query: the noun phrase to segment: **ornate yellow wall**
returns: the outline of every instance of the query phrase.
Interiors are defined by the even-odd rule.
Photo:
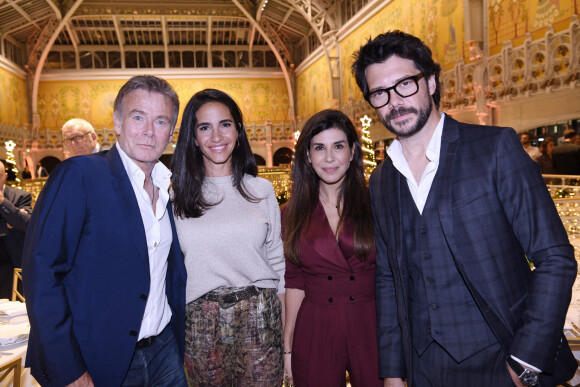
[[[44,81],[39,84],[38,109],[41,129],[59,129],[68,119],[76,117],[84,118],[90,122],[97,128],[112,128],[113,103],[119,89],[125,81],[119,80],[110,80],[106,81]],[[174,87],[180,99],[180,116],[188,101],[194,93],[205,88],[214,88],[222,90],[231,95],[240,106],[246,123],[262,123],[267,120],[274,122],[289,121],[289,103],[286,85],[284,79],[224,79],[212,80],[184,79],[182,80],[169,80],[170,84]]]
[[[0,69],[0,124],[19,127],[28,122],[28,100],[26,90],[26,84],[25,80],[1,68]]]
[[[489,34],[490,54],[495,54],[502,50],[502,42],[512,40],[515,47],[523,43],[526,33],[531,33],[534,40],[543,37],[547,27],[553,25],[556,32],[562,27],[568,27],[571,16],[580,12],[580,0],[489,0]]]
[[[311,65],[297,76],[296,81],[296,93],[297,107],[296,105],[298,119],[304,121],[314,114],[321,110],[332,107],[331,79],[328,64],[324,55]]]
[[[342,101],[343,105],[349,102],[349,98],[360,99],[362,96],[351,71],[353,61],[352,56],[368,39],[390,30],[398,29],[416,36],[422,40],[432,49],[434,58],[445,68],[452,68],[455,62],[464,58],[464,37],[463,0],[394,0],[385,7],[363,25],[343,39],[340,44],[341,49]]]

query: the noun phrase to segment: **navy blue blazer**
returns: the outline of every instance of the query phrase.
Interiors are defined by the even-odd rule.
[[[536,163],[525,153],[514,129],[461,124],[446,115],[443,129],[437,189],[429,194],[435,195],[441,226],[457,267],[491,329],[508,353],[539,368],[546,373],[546,382],[554,373],[561,382],[571,378],[577,366],[562,333],[566,312],[569,304],[577,266],[572,247]],[[407,259],[402,253],[403,240],[401,218],[406,212],[400,205],[400,184],[406,182],[388,159],[373,172],[370,184],[376,234],[377,254],[376,280],[380,377],[404,377],[411,374],[411,340],[408,322],[408,297],[405,278],[399,269],[401,261]],[[448,318],[450,325],[458,319],[451,314]],[[526,257],[536,266],[531,272]]]
[[[29,226],[23,258],[23,286],[31,328],[27,359],[27,365],[38,382],[47,386],[61,386],[72,382],[88,370],[96,386],[111,386],[120,385],[127,371],[136,345],[149,290],[149,262],[145,232],[136,197],[115,145],[111,150],[91,155],[71,158],[59,164],[51,174],[36,203]],[[173,233],[173,243],[169,254],[166,281],[166,293],[172,313],[171,325],[183,356],[186,270],[176,234],[171,206],[167,208]]]

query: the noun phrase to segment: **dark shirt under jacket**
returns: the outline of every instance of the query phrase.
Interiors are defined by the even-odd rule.
[[[565,142],[555,147],[552,153],[552,158],[554,163],[555,173],[569,175],[580,175],[580,146],[571,142]]]

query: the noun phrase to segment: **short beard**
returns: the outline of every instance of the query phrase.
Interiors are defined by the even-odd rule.
[[[432,104],[430,100],[428,106],[419,110],[413,107],[401,107],[397,109],[393,109],[390,113],[381,118],[382,122],[387,129],[397,136],[401,138],[407,138],[412,136],[422,130],[427,122],[432,111]],[[413,113],[417,115],[417,120],[414,126],[409,130],[405,132],[400,131],[395,129],[389,122],[393,119],[401,115],[407,113]]]

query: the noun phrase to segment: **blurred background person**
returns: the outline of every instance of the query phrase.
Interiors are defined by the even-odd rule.
[[[521,133],[520,132],[519,137],[524,149],[528,154],[534,161],[538,162],[539,159],[541,155],[541,153],[539,149],[531,144],[531,137],[529,133]]]
[[[31,174],[30,168],[28,164],[26,164],[22,172],[22,178],[25,179],[31,179],[32,177],[32,172]]]
[[[375,247],[369,193],[365,183],[360,139],[348,116],[337,110],[325,110],[316,114],[307,121],[297,142],[292,172],[292,193],[283,213],[283,236],[286,261],[286,321],[284,333],[284,363],[288,381],[298,386],[344,386],[346,370],[349,374],[352,386],[383,386],[379,378],[374,280],[375,270]]]
[[[49,174],[48,173],[47,169],[43,166],[41,162],[39,161],[36,166],[36,178],[48,177]]]
[[[240,109],[232,98],[219,90],[206,89],[195,94],[185,108],[172,164],[175,220],[178,236],[184,256],[188,275],[186,290],[186,335],[185,368],[190,386],[280,386],[283,378],[282,347],[282,333],[284,289],[284,259],[280,228],[280,211],[271,182],[257,176],[257,167],[246,134]]]
[[[0,161],[0,298],[10,298],[12,293],[13,273],[14,268],[22,268],[22,254],[25,236],[32,210],[31,203],[31,194],[20,189],[8,187],[5,184],[8,177],[4,164]]]
[[[540,145],[539,150],[540,148],[541,155],[538,161],[541,169],[542,174],[554,174],[555,172],[554,165],[552,157],[552,153],[555,146],[555,142],[553,138],[547,136]]]
[[[100,151],[100,146],[97,140],[97,136],[93,127],[90,123],[83,119],[78,118],[74,118],[67,121],[63,126],[61,130],[62,134],[62,138],[70,157],[90,154]]]
[[[579,136],[575,131],[571,130],[564,134],[564,141],[553,149],[552,156],[555,172],[556,174],[575,175],[580,175],[580,145],[574,143],[574,139]]]

